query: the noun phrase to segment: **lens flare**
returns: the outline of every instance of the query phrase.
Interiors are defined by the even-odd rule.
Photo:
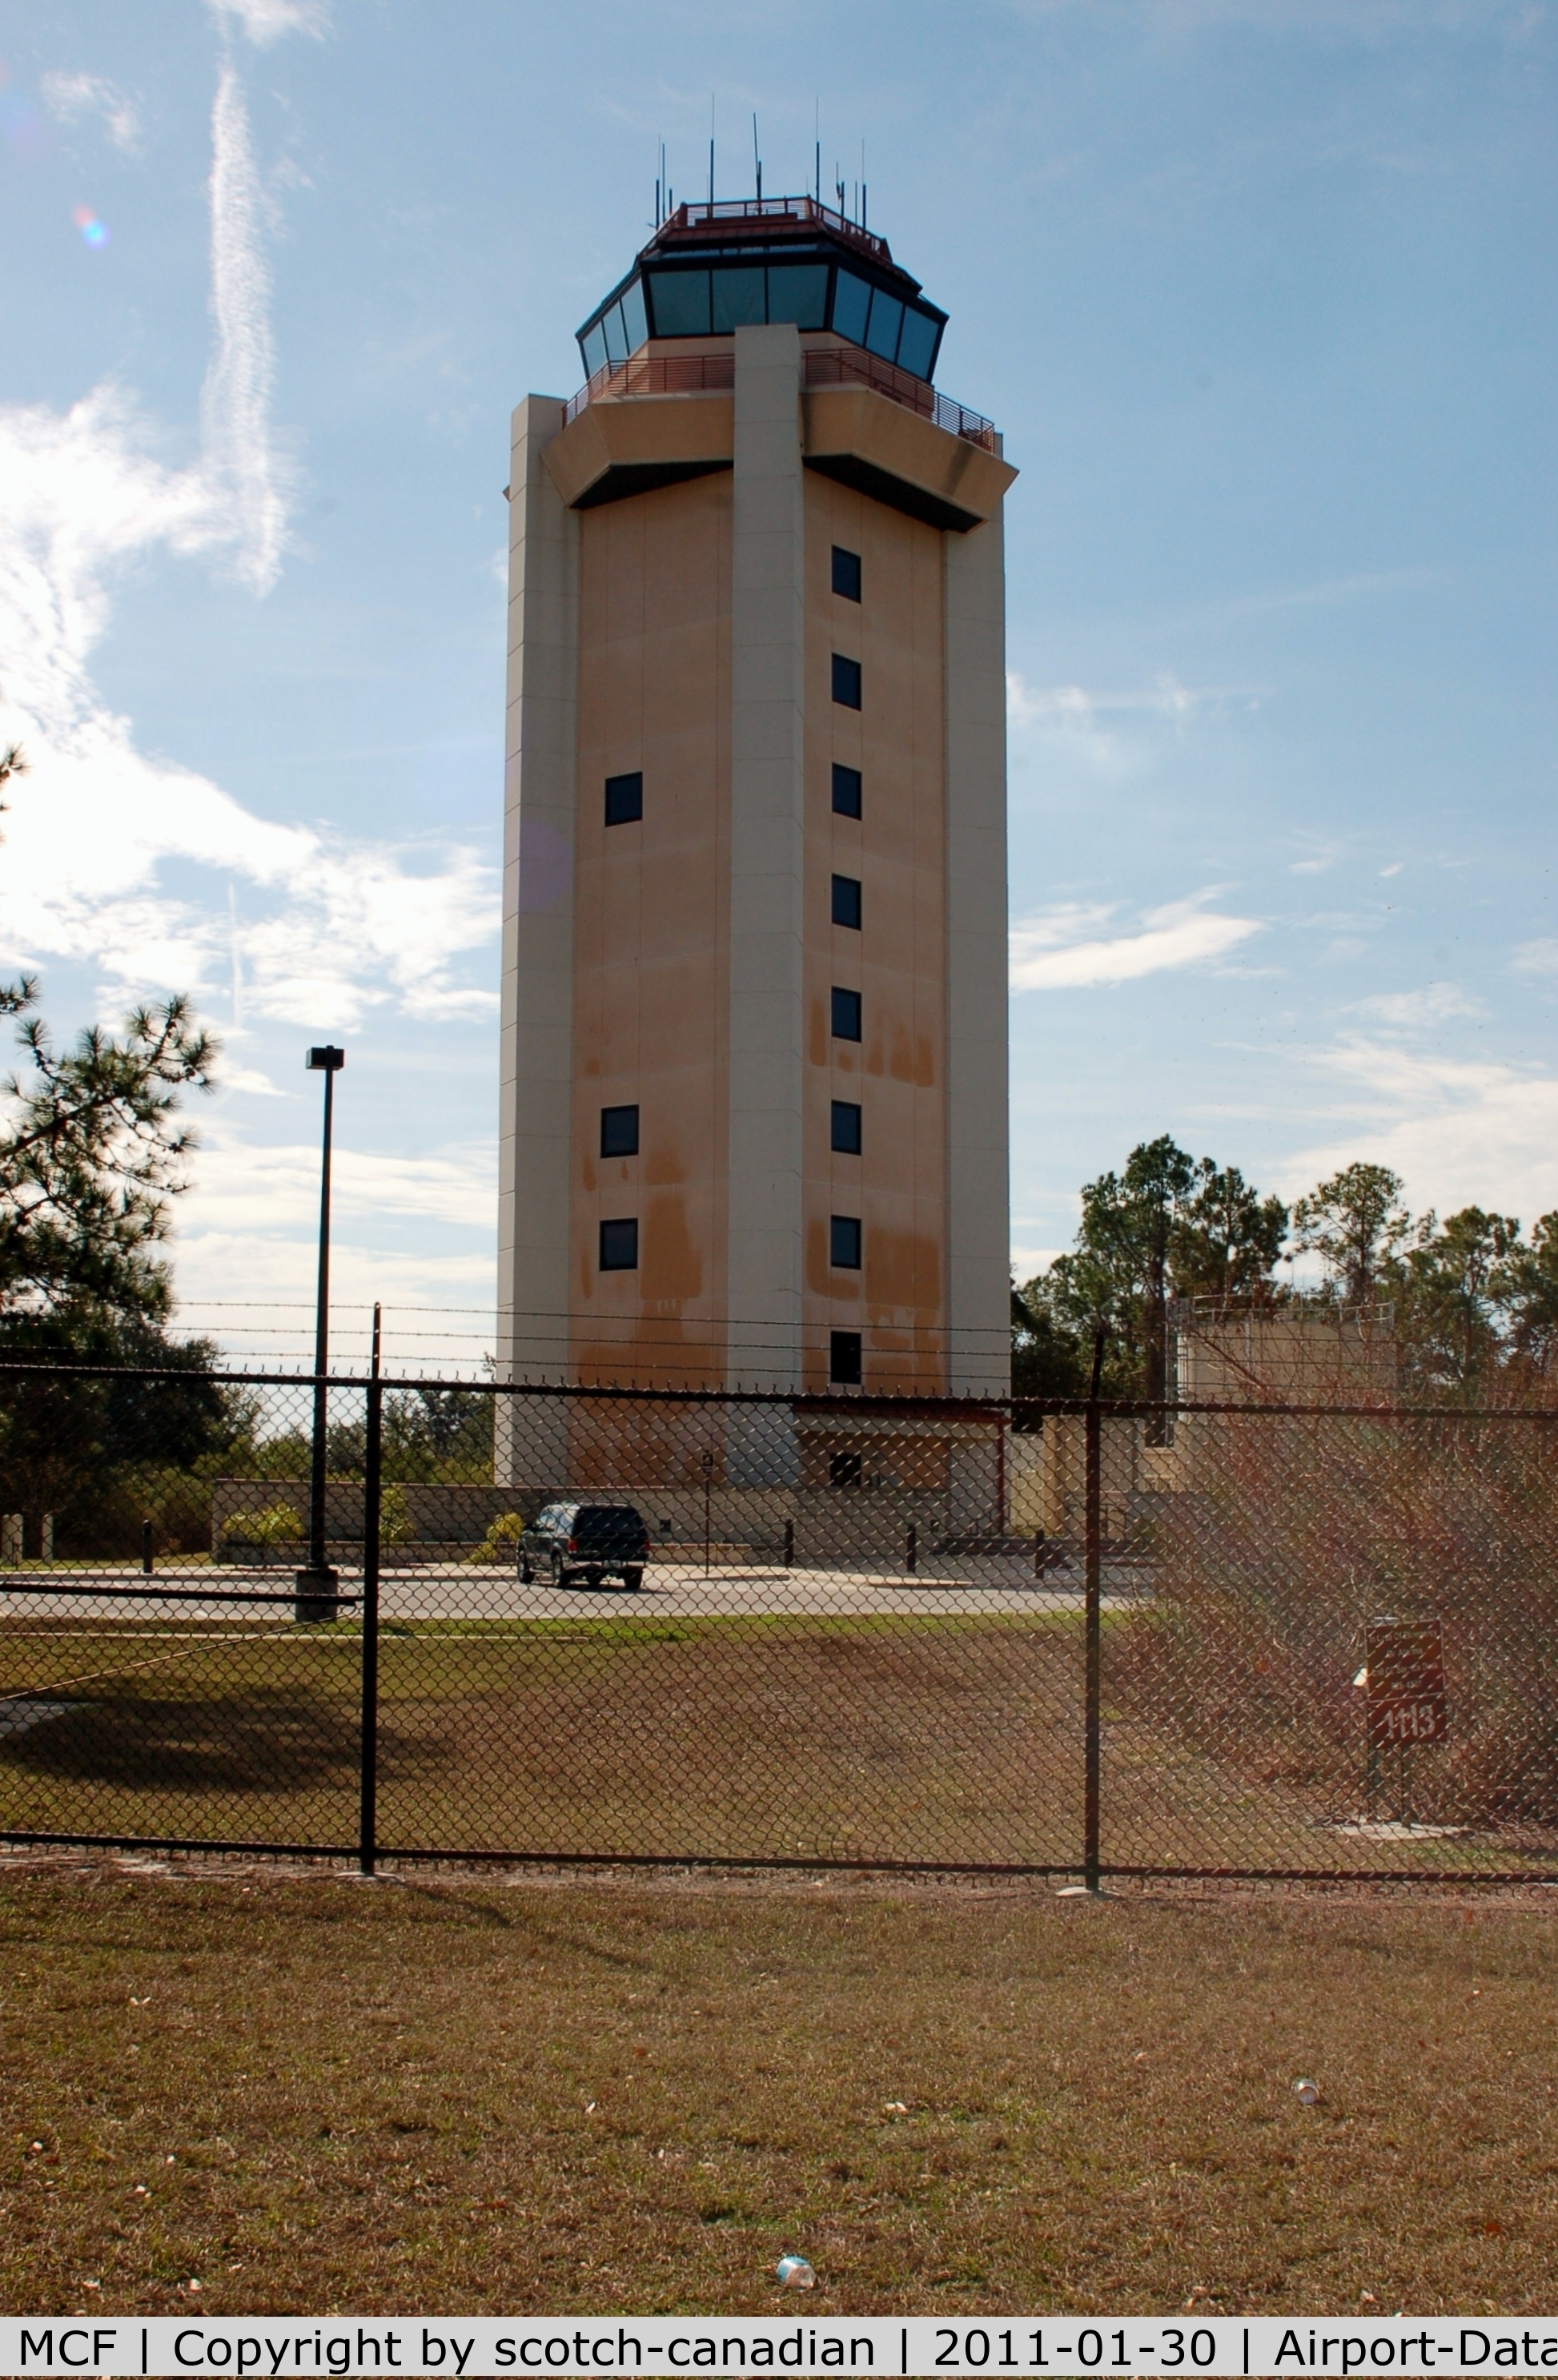
[[[104,247],[110,237],[108,227],[101,222],[91,208],[82,206],[75,209],[73,218],[79,228],[85,244],[93,249]]]

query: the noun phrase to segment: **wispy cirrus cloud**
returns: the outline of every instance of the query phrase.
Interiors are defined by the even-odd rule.
[[[45,103],[57,121],[69,125],[90,116],[101,116],[115,147],[127,155],[135,153],[140,145],[142,127],[139,109],[135,102],[111,80],[87,73],[49,72],[42,76],[40,88]]]
[[[1179,726],[1189,723],[1207,704],[1225,698],[1232,689],[1187,687],[1170,672],[1160,673],[1149,686],[1114,690],[1087,688],[1078,684],[1037,686],[1018,672],[1009,672],[1007,679],[1008,724],[1020,728],[1045,725],[1082,733],[1094,732],[1110,718],[1157,717]]]
[[[1225,956],[1262,929],[1259,920],[1232,916],[1208,907],[1225,888],[1211,887],[1183,900],[1148,910],[1136,929],[1108,931],[1120,905],[1058,904],[1014,922],[1010,929],[1010,982],[1013,991],[1061,990],[1126,982],[1159,972],[1204,965]]]
[[[274,454],[270,416],[274,355],[270,322],[271,275],[262,238],[263,200],[241,85],[231,63],[223,64],[212,115],[211,165],[209,185],[211,236],[211,308],[215,335],[201,400],[204,473],[230,492],[235,505],[239,573],[258,593],[267,592],[279,574],[286,530],[290,474]]]
[[[224,30],[236,26],[256,46],[264,47],[290,33],[300,32],[320,39],[329,21],[328,0],[207,0],[212,14]]]

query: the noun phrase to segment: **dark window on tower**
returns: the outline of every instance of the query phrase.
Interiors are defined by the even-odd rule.
[[[607,777],[605,781],[605,824],[609,826],[639,820],[643,818],[643,778],[641,771]]]
[[[862,1379],[863,1340],[860,1332],[835,1330],[830,1333],[829,1362],[829,1379],[836,1384],[859,1385]]]
[[[862,563],[860,555],[834,545],[832,549],[832,590],[834,594],[857,602],[862,601]]]
[[[830,1265],[835,1269],[860,1270],[862,1264],[862,1223],[859,1218],[835,1215],[830,1218]]]
[[[599,1225],[599,1270],[636,1269],[638,1262],[638,1223],[636,1218],[604,1220]]]
[[[860,662],[835,652],[832,656],[832,699],[837,704],[858,710],[862,708],[862,667]]]
[[[600,1111],[600,1154],[602,1158],[622,1158],[638,1155],[639,1149],[639,1108],[636,1104],[608,1107]]]
[[[829,1487],[837,1488],[861,1486],[863,1477],[863,1456],[857,1451],[834,1451],[829,1458]],[[835,1334],[845,1337],[850,1334]]]
[[[831,1030],[834,1038],[859,1042],[862,1038],[862,995],[857,991],[833,987],[831,993]]]
[[[862,927],[862,886],[860,880],[835,873],[832,877],[831,905],[831,918],[834,925],[860,930]]]
[[[832,768],[832,808],[835,813],[858,820],[863,816],[863,780],[861,771],[835,762]]]
[[[834,1152],[861,1155],[863,1147],[863,1111],[860,1104],[838,1099],[831,1102],[831,1148]]]

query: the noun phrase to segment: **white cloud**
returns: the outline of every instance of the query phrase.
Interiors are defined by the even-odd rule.
[[[1339,1079],[1345,1090],[1342,1120],[1334,1135],[1299,1153],[1285,1167],[1279,1188],[1293,1196],[1357,1159],[1384,1163],[1402,1175],[1411,1206],[1447,1213],[1472,1203],[1530,1220],[1558,1207],[1558,1078],[1499,1063],[1425,1056],[1401,1044],[1359,1037],[1318,1054],[1309,1062]]]
[[[1012,924],[1010,981],[1013,991],[1063,989],[1119,982],[1166,970],[1204,965],[1223,955],[1261,929],[1259,921],[1225,915],[1206,908],[1221,888],[1209,888],[1187,899],[1146,912],[1139,930],[1109,936],[1104,930],[1117,906],[1062,904]]]
[[[101,115],[115,146],[126,153],[134,153],[139,144],[141,130],[139,114],[133,101],[112,81],[87,73],[70,74],[51,71],[42,77],[42,91],[46,105],[58,121],[70,124],[89,115]]]
[[[1375,995],[1354,1004],[1358,1011],[1374,1017],[1388,1026],[1413,1032],[1454,1019],[1485,1014],[1485,1004],[1464,992],[1458,986],[1440,982],[1418,990]]]
[[[320,1151],[315,1140],[256,1148],[247,1144],[222,1118],[208,1126],[191,1169],[198,1194],[200,1235],[274,1235],[308,1244],[318,1225]],[[338,1143],[333,1150],[332,1178],[332,1216],[347,1227],[390,1217],[427,1217],[487,1233],[491,1228],[497,1191],[495,1146],[484,1144],[411,1159],[365,1153]]]
[[[329,18],[328,0],[208,0],[208,6],[224,30],[236,25],[254,44],[263,47],[290,33],[300,32],[321,38]]]
[[[463,848],[409,852],[259,818],[208,779],[139,751],[130,721],[109,710],[90,676],[91,653],[108,630],[118,574],[160,548],[187,557],[231,558],[256,593],[274,583],[284,544],[288,485],[276,462],[269,422],[271,348],[259,187],[241,91],[225,64],[213,109],[211,192],[213,352],[203,395],[204,450],[184,469],[154,458],[161,441],[124,391],[105,383],[61,415],[42,407],[0,408],[0,741],[20,741],[32,766],[12,784],[0,881],[0,942],[9,962],[63,956],[95,967],[110,996],[181,987],[200,994],[241,976],[250,1014],[350,1028],[368,1006],[403,999],[435,1015],[486,1012],[492,996],[461,982],[458,962],[496,930],[496,886],[476,855]],[[163,878],[166,862],[191,862],[221,881],[174,894]]]
[[[1558,940],[1544,938],[1521,943],[1516,949],[1511,962],[1512,968],[1519,972],[1537,975],[1558,975]]]
[[[385,1362],[404,1373],[458,1364],[472,1369],[494,1344],[490,1235],[496,1202],[496,1152],[492,1144],[451,1148],[411,1159],[359,1151],[337,1138],[332,1164],[332,1357],[338,1364],[360,1363],[367,1356],[372,1303],[385,1303]],[[306,1366],[312,1353],[320,1157],[317,1142],[249,1148],[224,1115],[217,1116],[193,1162],[194,1187],[175,1211],[179,1330],[214,1338],[231,1354]],[[459,1254],[378,1245],[377,1223],[434,1222],[480,1239],[478,1246]]]

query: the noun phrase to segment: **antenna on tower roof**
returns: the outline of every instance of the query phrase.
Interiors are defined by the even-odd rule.
[[[762,198],[762,166],[759,150],[757,115],[755,110],[753,115],[753,135],[756,197],[760,209]]]
[[[818,95],[815,100],[815,145],[814,194],[815,201],[820,208],[821,200],[820,177],[820,99]]]
[[[716,94],[711,91],[711,132],[709,148],[708,206],[713,207],[715,197],[715,166]]]

